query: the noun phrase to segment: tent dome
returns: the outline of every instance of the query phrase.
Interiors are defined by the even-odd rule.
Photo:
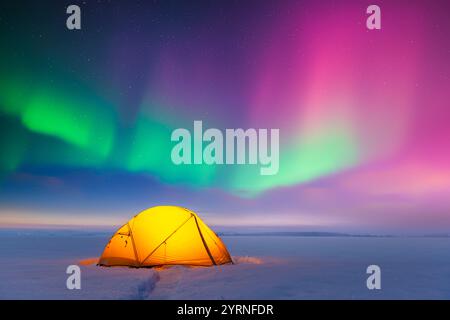
[[[116,231],[105,248],[97,265],[106,266],[120,266],[147,267],[167,265],[179,265],[208,266],[232,263],[231,257],[221,239],[193,212],[185,208],[174,206],[157,206],[143,211],[135,216]]]

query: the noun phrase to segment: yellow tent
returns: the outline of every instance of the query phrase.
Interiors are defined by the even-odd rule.
[[[204,266],[219,265],[233,262],[231,257],[221,239],[193,212],[184,208],[173,206],[160,206],[147,209],[135,216],[116,231],[106,246],[98,264],[102,266],[119,266],[148,267],[166,265],[185,265]]]

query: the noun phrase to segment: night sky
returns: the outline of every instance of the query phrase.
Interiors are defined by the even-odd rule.
[[[446,1],[376,1],[382,12],[382,30],[367,30],[365,9],[374,1],[228,1],[1,1],[0,10],[0,225],[113,225],[122,223],[144,208],[165,204],[180,205],[195,211],[209,224],[220,226],[256,226],[363,232],[441,232],[450,230],[450,21],[450,3]],[[244,165],[211,166],[205,165],[175,166],[171,161],[171,132],[178,127],[192,130],[194,120],[202,120],[204,128],[280,128],[280,170],[275,176],[259,176],[260,166]],[[81,6],[82,30],[71,31],[66,28],[66,8],[70,3]]]

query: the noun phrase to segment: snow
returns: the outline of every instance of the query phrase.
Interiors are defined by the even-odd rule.
[[[342,237],[257,236],[221,236],[233,257],[235,264],[206,268],[180,266],[155,269],[141,269],[117,267],[108,268],[95,266],[95,261],[102,251],[110,236],[109,232],[27,231],[0,230],[0,299],[7,299],[312,299],[450,299],[450,238]],[[366,286],[366,267],[372,264],[380,265],[382,272],[382,290],[368,290]],[[82,290],[67,290],[66,285],[66,267],[75,263],[81,267]]]

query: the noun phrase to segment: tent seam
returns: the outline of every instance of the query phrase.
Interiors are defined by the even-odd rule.
[[[128,225],[130,236],[132,241],[133,249],[135,257],[135,259],[138,265],[140,265],[139,258],[135,244],[133,233],[131,227],[129,223],[127,223]]]
[[[194,217],[198,231],[204,246],[206,250],[209,257],[214,265],[217,265],[208,247],[201,231],[199,225],[197,221],[197,219],[194,215]]]

